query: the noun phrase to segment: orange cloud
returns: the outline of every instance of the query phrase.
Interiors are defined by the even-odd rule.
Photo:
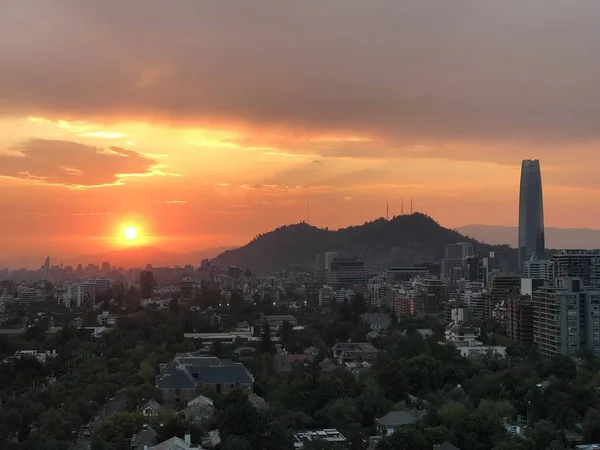
[[[83,189],[108,186],[121,185],[124,179],[130,177],[141,177],[165,174],[156,160],[138,152],[117,147],[100,148],[69,141],[37,139],[32,139],[9,149],[9,153],[0,155],[0,177],[12,178],[41,184],[54,185],[60,185],[74,189]]]

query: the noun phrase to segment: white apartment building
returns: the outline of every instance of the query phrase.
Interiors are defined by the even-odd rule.
[[[68,308],[76,307],[79,308],[85,303],[95,303],[96,295],[96,284],[95,280],[84,280],[65,284],[63,298],[64,305]]]
[[[538,260],[537,256],[534,255],[530,260],[524,263],[524,278],[547,280],[552,280],[552,266],[550,260]]]
[[[369,300],[372,307],[377,308],[381,307],[386,305],[387,300],[388,284],[387,285],[385,274],[380,274],[379,276],[369,279],[367,286],[367,295]]]

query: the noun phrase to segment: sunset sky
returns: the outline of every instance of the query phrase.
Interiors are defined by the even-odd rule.
[[[384,215],[387,200],[393,216],[413,196],[415,208],[451,228],[471,223],[516,225],[519,173],[522,158],[541,159],[547,226],[598,228],[600,191],[600,0],[530,0],[524,1],[438,0],[203,0],[3,0],[0,21],[0,154],[0,255],[47,254],[70,256],[124,246],[122,232],[129,225],[137,228],[141,243],[179,252],[224,245],[238,245],[277,226],[305,220],[308,201],[311,225],[339,228]]]

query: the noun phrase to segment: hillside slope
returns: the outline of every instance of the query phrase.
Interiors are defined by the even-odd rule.
[[[333,231],[317,228],[305,223],[280,227],[270,232],[258,236],[248,244],[237,249],[226,251],[211,261],[220,268],[234,265],[251,268],[255,272],[261,273],[293,267],[309,269],[314,267],[317,252],[336,251],[344,255],[356,256],[365,261],[369,269],[377,269],[392,266],[410,265],[423,262],[439,262],[444,256],[444,245],[468,240],[476,246],[476,252],[485,256],[491,250],[497,251],[507,269],[513,268],[516,260],[516,251],[505,246],[490,246],[465,237],[456,231],[445,228],[426,215],[416,213],[411,215],[398,216],[390,220],[381,219],[359,226],[355,226]]]

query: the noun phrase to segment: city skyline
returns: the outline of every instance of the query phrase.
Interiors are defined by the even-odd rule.
[[[0,74],[0,189],[4,194],[0,199],[0,253],[9,257],[21,254],[95,253],[125,247],[124,229],[135,228],[138,242],[176,252],[244,244],[260,233],[305,219],[308,202],[312,225],[337,229],[386,215],[386,201],[393,216],[413,196],[416,210],[426,213],[451,229],[468,224],[511,225],[518,223],[517,192],[520,160],[534,156],[544,162],[545,224],[558,227],[596,227],[600,214],[590,203],[600,198],[600,183],[595,175],[600,97],[595,82],[600,71],[595,45],[600,35],[596,22],[600,4],[584,0],[565,7],[562,1],[467,3],[459,5],[407,1],[302,3],[260,0],[227,6],[182,0],[175,8],[155,1],[85,3],[69,0],[28,5],[10,0],[0,25],[13,38],[0,45],[4,70]],[[373,30],[365,41],[364,30]]]

